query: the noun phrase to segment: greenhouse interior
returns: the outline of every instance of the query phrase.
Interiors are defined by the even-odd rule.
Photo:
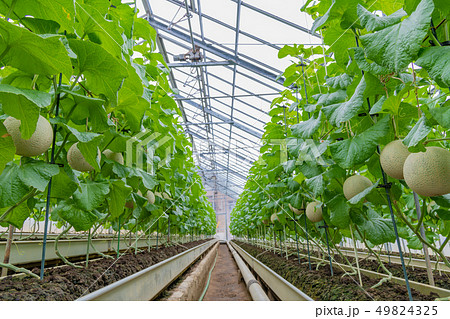
[[[222,0],[0,0],[0,301],[367,301],[366,316],[450,317],[450,274],[450,0]],[[326,308],[332,303],[301,303],[305,317],[363,316],[364,308]]]

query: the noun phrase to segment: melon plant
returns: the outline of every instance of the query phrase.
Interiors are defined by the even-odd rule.
[[[114,152],[108,149],[104,151],[103,152],[107,159],[112,160],[122,165],[124,164],[124,159],[122,153],[120,153]]]
[[[42,154],[49,149],[52,143],[53,139],[53,130],[50,124],[47,119],[40,115],[37,122],[35,131],[29,139],[23,139],[21,135],[20,129],[21,121],[16,119],[13,117],[8,117],[3,123],[9,135],[10,134],[16,149],[15,154],[28,157],[37,156]]]
[[[269,220],[267,219],[262,219],[262,223],[267,226],[268,224],[269,226]]]
[[[353,175],[345,180],[343,187],[344,196],[345,196],[347,200],[349,200],[369,187],[372,186],[372,183],[367,177],[359,175]]]
[[[78,148],[78,142],[77,142],[70,147],[67,154],[67,160],[70,166],[74,169],[82,172],[86,172],[93,171],[94,169],[85,159],[83,155],[79,149]],[[100,151],[98,150],[99,155],[98,155],[100,158]]]
[[[413,153],[408,156],[405,162],[403,170],[405,181],[408,186],[419,195],[426,196],[438,196],[450,193],[450,153],[448,150],[438,147],[433,146],[427,147],[425,152]]]
[[[404,163],[407,157],[411,154],[408,150],[407,146],[404,145],[401,140],[395,140],[386,145],[383,149],[380,155],[380,163],[383,169],[387,175],[393,178],[398,179],[404,179],[403,169]]]

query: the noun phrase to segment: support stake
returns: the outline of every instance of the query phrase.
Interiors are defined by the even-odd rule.
[[[423,243],[422,243],[425,260],[427,269],[427,273],[429,282],[430,285],[435,286],[435,284],[432,269],[428,250],[427,246]],[[418,195],[414,192],[413,192],[416,211],[417,217],[420,222],[421,219],[421,212],[419,199]],[[423,238],[426,239],[425,230],[423,224],[424,223],[421,223],[420,228],[420,233]]]

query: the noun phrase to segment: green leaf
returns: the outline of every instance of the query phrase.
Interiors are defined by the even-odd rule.
[[[15,147],[11,137],[7,132],[5,127],[2,122],[1,124],[0,122],[0,174],[1,174],[6,164],[14,159],[15,149]]]
[[[84,143],[79,143],[78,142],[77,147],[83,155],[83,156],[88,163],[97,171],[99,171],[100,167],[99,163],[101,158],[101,154],[98,147],[99,147],[100,143],[102,142],[103,136],[99,136],[88,142]]]
[[[329,78],[326,78],[326,84],[331,87],[335,89],[339,89],[343,90],[347,88],[351,83],[352,82],[352,78],[346,73],[341,74],[341,75]]]
[[[20,129],[21,135],[24,139],[29,139],[36,129],[36,124],[39,117],[39,109],[48,106],[51,102],[51,95],[47,93],[35,90],[21,89],[5,84],[0,84],[0,102],[5,113],[21,121]]]
[[[118,110],[125,114],[126,120],[130,127],[133,132],[140,132],[141,128],[142,119],[144,115],[146,110],[150,109],[150,103],[145,99],[136,95],[135,93],[127,88],[122,88],[119,92],[119,103],[117,107]]]
[[[50,164],[43,161],[39,161],[31,159],[23,159],[22,164],[20,168],[20,172],[19,177],[24,184],[35,188],[40,191],[44,191],[46,188],[51,178],[59,173],[59,169],[58,165],[54,164]]]
[[[348,28],[352,25],[357,21],[356,8],[357,0],[332,0],[332,3],[327,12],[322,16],[316,19],[313,24],[311,30],[313,32],[323,27],[327,23],[338,18],[341,22],[341,26],[344,28]]]
[[[360,202],[370,193],[375,189],[378,187],[378,182],[365,189],[361,192],[352,197],[352,198],[347,201],[352,204],[356,204]]]
[[[93,6],[76,2],[77,18],[78,23],[76,24],[77,32],[81,35],[86,34],[91,41],[101,45],[102,48],[117,58],[121,58],[122,46],[124,42],[122,35],[123,29],[118,25],[117,21],[106,20],[98,10]]]
[[[51,197],[53,198],[64,199],[68,198],[78,189],[79,183],[78,179],[77,179],[72,170],[69,167],[65,166],[59,168],[59,173],[52,177],[51,192]]]
[[[424,114],[422,117],[421,117],[403,140],[403,144],[405,144],[409,149],[409,147],[413,147],[417,145],[426,138],[431,131],[432,130],[432,126],[428,124],[428,121]]]
[[[86,211],[81,209],[77,206],[74,201],[69,199],[70,200],[64,200],[60,202],[54,211],[54,214],[58,214],[61,218],[67,222],[72,226],[73,226],[76,231],[86,231],[90,229],[98,219],[98,218],[94,213]]]
[[[420,53],[418,58],[416,64],[420,66],[426,70],[431,78],[440,86],[444,88],[450,87],[450,46],[443,46],[441,47],[437,46],[423,49]]]
[[[67,77],[72,76],[72,66],[66,49],[61,41],[59,35],[49,35],[41,36],[33,33],[24,28],[16,26],[2,19],[0,21],[0,50],[2,57],[1,61],[6,65],[9,65],[28,73],[46,75],[53,75],[62,73]]]
[[[383,108],[383,105],[387,98],[385,97],[387,96],[381,96],[381,97],[372,107],[370,111],[370,113],[371,115],[379,113],[381,113]]]
[[[324,34],[324,43],[329,46],[327,54],[333,53],[336,60],[337,64],[344,68],[345,68],[349,60],[349,54],[348,49],[356,45],[354,35],[349,28],[341,29],[338,24],[332,24],[327,30]]]
[[[328,209],[330,216],[330,220],[332,224],[339,228],[343,229],[348,227],[350,220],[349,212],[350,208],[345,197],[342,195],[338,195],[330,200],[327,204]]]
[[[21,21],[25,26],[33,32],[39,34],[57,34],[60,27],[60,26],[57,22],[49,20],[40,19],[28,17],[22,17]]]
[[[306,139],[310,137],[315,133],[316,133],[319,128],[321,124],[322,113],[320,112],[317,117],[318,118],[313,117],[306,121],[304,121],[294,125],[291,127],[292,135],[299,138]]]
[[[380,216],[374,211],[370,209],[368,212],[367,216],[363,214],[363,224],[358,226],[359,228],[369,241],[374,245],[378,245],[389,242],[395,242],[395,235],[392,222],[390,219],[384,219]]]
[[[324,186],[325,186],[322,173],[319,175],[305,180],[305,183],[308,189],[313,193],[313,197],[317,198],[316,197],[323,194],[324,190]]]
[[[345,100],[347,96],[347,92],[344,90],[337,90],[337,91],[329,93],[322,94],[318,97],[317,104],[315,105],[320,105],[324,106],[341,102]],[[312,97],[316,98],[318,96],[316,95]]]
[[[357,7],[357,13],[359,17],[362,26],[367,30],[371,32],[380,30],[395,24],[399,23],[403,17],[408,14],[402,9],[401,9],[388,16],[384,16],[380,17],[372,13],[365,9],[362,5],[358,4]]]
[[[429,109],[430,112],[435,120],[443,127],[447,129],[450,129],[450,105],[446,105],[448,106],[443,106],[435,108]]]
[[[367,57],[380,65],[385,67],[394,72],[398,73],[407,67],[409,63],[413,62],[417,57],[423,39],[426,35],[430,24],[431,15],[434,8],[433,0],[422,0],[415,11],[407,18],[400,23],[394,25],[372,34],[367,34],[360,37],[362,43],[365,48],[365,52]]]
[[[376,63],[375,62],[371,63],[366,59],[363,48],[358,47],[356,48],[351,48],[349,52],[356,62],[359,68],[363,71],[370,73],[374,75],[381,75],[388,74],[390,73],[389,69],[386,68],[381,66]]]
[[[115,58],[100,45],[91,42],[72,39],[69,39],[70,48],[77,54],[78,59],[76,60],[77,72],[84,74],[86,78],[88,88],[94,93],[98,95],[103,94],[109,99],[114,107],[117,103],[117,93],[124,79],[128,74],[123,62],[122,62]]]
[[[123,213],[127,197],[131,194],[132,190],[131,186],[126,185],[122,180],[115,180],[110,182],[110,192],[107,198],[109,208],[112,218],[115,218],[119,216]]]
[[[332,105],[322,108],[323,111],[332,125],[339,126],[340,123],[347,121],[354,117],[361,109],[363,105],[364,97],[364,92],[366,88],[366,83],[363,77],[356,88],[354,93],[351,98],[347,101],[342,103]]]
[[[75,137],[79,142],[83,143],[87,143],[92,141],[99,137],[101,137],[101,135],[96,133],[90,132],[81,132],[74,128],[66,124],[63,125],[75,136]]]
[[[30,215],[30,210],[28,206],[26,201],[13,209],[3,220],[2,222],[5,222],[10,224],[14,226],[19,229],[21,229],[22,228],[25,221]],[[0,209],[0,216],[5,211],[8,209],[6,208],[2,209]]]
[[[23,197],[29,193],[30,187],[23,182],[20,177],[20,168],[16,164],[12,163],[7,164],[5,168],[0,176],[0,208],[4,207],[8,207],[13,205],[19,202]]]
[[[432,197],[430,198],[435,201],[439,206],[444,207],[450,208],[450,194],[440,196]]]
[[[437,210],[436,211],[437,215],[443,220],[450,220],[450,210],[444,209],[439,209]]]
[[[66,30],[70,33],[73,33],[73,27],[75,19],[75,2],[72,0],[19,0],[14,9],[14,13],[20,17],[31,16],[37,18],[56,21],[60,26],[61,24],[62,31]],[[13,0],[2,0],[2,2],[8,4],[2,8],[2,13],[6,15],[10,7]]]
[[[364,163],[374,153],[379,142],[389,131],[389,117],[385,116],[373,126],[356,136],[348,139],[331,144],[330,149],[332,157],[342,168],[352,168],[356,165]]]
[[[107,194],[108,194],[110,190],[108,182],[98,182],[86,181],[86,183],[80,183],[80,190],[76,190],[73,195],[74,203],[79,207],[84,210],[88,211],[92,211],[103,203]]]

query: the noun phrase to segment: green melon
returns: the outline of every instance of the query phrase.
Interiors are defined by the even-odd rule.
[[[150,204],[154,204],[155,202],[155,194],[150,190],[149,190],[146,195],[147,199]]]
[[[22,156],[31,157],[40,155],[49,149],[52,144],[53,138],[53,130],[49,122],[43,116],[39,116],[36,127],[35,131],[30,138],[26,140],[21,137],[20,128],[21,121],[16,119],[12,117],[8,117],[3,123],[7,131],[11,136],[16,149],[16,154]]]
[[[359,175],[355,175],[346,179],[344,183],[343,188],[344,196],[345,196],[347,200],[349,200],[369,187],[372,186],[372,182],[366,177]]]
[[[117,153],[112,151],[108,149],[103,152],[104,156],[105,155],[107,159],[115,161],[120,164],[123,165],[124,163],[124,159],[122,154],[121,153]]]
[[[404,163],[406,159],[411,153],[409,152],[407,147],[403,144],[401,140],[395,140],[386,145],[383,149],[380,155],[380,162],[383,169],[386,173],[389,176],[396,179],[404,179],[403,170]]]
[[[274,213],[272,214],[270,219],[272,223],[275,223],[275,221],[279,221],[278,217],[276,213]]]
[[[323,220],[322,214],[322,210],[321,203],[319,202],[312,202],[308,204],[306,208],[306,215],[309,220],[314,223],[318,222],[322,220]]]
[[[406,158],[403,170],[405,182],[413,191],[422,196],[438,196],[450,193],[450,152],[443,148],[431,146],[433,147],[426,147],[426,152],[413,153]]]
[[[67,155],[67,160],[70,166],[74,169],[83,172],[93,171],[94,169],[85,159],[83,155],[77,146],[78,142],[77,142],[70,147],[68,152]],[[97,148],[98,152],[98,157],[101,157],[100,152]]]

